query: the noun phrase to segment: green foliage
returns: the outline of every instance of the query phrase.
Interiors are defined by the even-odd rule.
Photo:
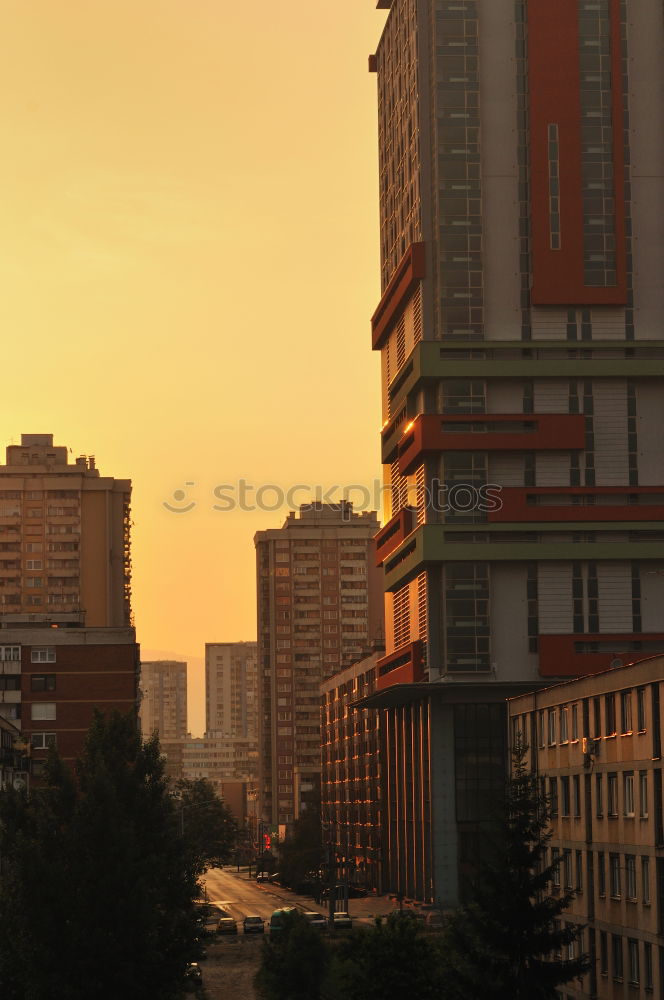
[[[200,875],[210,867],[221,866],[230,860],[237,842],[238,832],[236,821],[227,807],[216,794],[212,783],[205,779],[191,781],[181,780],[175,786],[176,799],[175,804],[180,832],[184,837],[186,848],[190,855],[192,864]]]
[[[49,757],[43,787],[34,790],[30,798],[9,788],[0,791],[0,853],[3,859],[0,888],[0,994],[4,1000],[90,1000],[142,1000],[149,996],[167,1000],[181,996],[185,966],[197,954],[194,900],[198,893],[195,871],[181,839],[174,834],[176,818],[164,775],[157,737],[143,744],[133,717],[115,713],[107,718],[98,713],[92,723],[75,779],[54,752]]]
[[[320,932],[297,910],[283,913],[282,927],[278,933],[272,934],[264,939],[261,965],[254,982],[263,1000],[319,1000],[321,986],[329,961],[328,947]]]
[[[443,955],[446,985],[443,996],[448,1000],[554,1000],[560,986],[583,974],[589,968],[586,956],[565,961],[556,955],[579,938],[581,927],[566,927],[561,918],[573,898],[572,894],[552,896],[547,893],[555,868],[545,865],[546,849],[550,839],[548,802],[540,793],[536,777],[527,770],[524,762],[527,748],[522,745],[514,750],[512,776],[508,784],[505,805],[492,836],[488,858],[480,867],[469,904],[456,911],[447,922],[443,938]]]
[[[287,837],[280,846],[279,855],[279,873],[284,884],[296,887],[309,878],[312,872],[318,872],[321,862],[323,849],[322,844],[322,833],[320,811],[313,803],[302,814],[294,824],[292,835]]]
[[[330,976],[335,995],[348,1000],[403,1000],[410,997],[420,1000],[439,1000],[441,987],[440,962],[435,938],[425,934],[415,917],[409,913],[392,913],[383,921],[377,918],[375,928],[355,930],[339,941]]]

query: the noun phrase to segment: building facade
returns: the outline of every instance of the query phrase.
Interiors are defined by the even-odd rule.
[[[224,782],[243,782],[250,784],[255,782],[258,766],[258,752],[257,741],[244,738],[229,737],[221,733],[208,732],[201,739],[189,736],[183,741],[182,760],[182,777],[186,780],[206,779],[213,784],[219,796]]]
[[[372,319],[373,346],[382,357],[382,457],[391,494],[386,524],[376,540],[386,588],[386,652],[372,704],[386,713],[383,726],[390,760],[385,776],[391,890],[451,906],[459,900],[459,872],[474,853],[485,783],[499,778],[505,755],[502,697],[555,679],[600,670],[617,657],[664,650],[664,454],[659,440],[664,411],[663,177],[664,138],[652,124],[664,117],[663,18],[659,0],[379,0],[387,21],[370,69],[378,74],[380,219],[382,297]]]
[[[258,696],[257,643],[251,641],[232,643],[205,643],[206,694],[206,731],[223,733],[228,736],[253,740],[258,739]]]
[[[297,810],[296,775],[320,773],[320,681],[360,658],[373,639],[382,636],[382,610],[373,550],[373,538],[379,527],[375,512],[354,513],[351,503],[333,504],[314,503],[301,506],[298,514],[290,513],[282,528],[258,532],[255,537],[257,560],[259,705],[260,709],[259,804],[262,819],[277,827],[293,823]]]
[[[519,738],[529,746],[528,759],[552,805],[552,834],[546,862],[557,863],[557,871],[550,889],[551,893],[572,892],[575,896],[564,920],[585,926],[578,948],[589,954],[591,964],[588,975],[564,988],[565,1000],[595,997],[601,1000],[661,996],[664,989],[664,949],[661,936],[664,923],[664,815],[662,809],[662,706],[664,702],[664,657],[659,656],[552,687],[509,701],[511,744]]]
[[[45,761],[50,747],[55,746],[66,763],[72,764],[82,751],[85,737],[96,710],[129,712],[137,708],[139,652],[133,628],[122,629],[50,627],[10,627],[5,621],[0,628],[0,714],[20,730],[22,739],[28,744],[33,762]]]
[[[331,845],[338,860],[346,863],[345,874],[356,884],[382,893],[381,797],[380,713],[359,706],[360,702],[375,691],[377,662],[384,655],[384,647],[378,646],[371,655],[325,680],[321,686],[321,745],[322,763],[321,786],[321,813],[324,843]]]
[[[161,740],[177,740],[187,735],[187,663],[175,661],[149,661],[141,663],[140,674],[140,719],[142,732],[146,738],[157,731]]]
[[[67,447],[53,445],[53,436],[46,434],[23,434],[20,444],[6,447],[6,465],[0,466],[0,615],[46,615],[52,620],[72,620],[73,615],[89,627],[126,627],[131,624],[130,481],[101,476],[93,456],[82,456],[69,464]]]

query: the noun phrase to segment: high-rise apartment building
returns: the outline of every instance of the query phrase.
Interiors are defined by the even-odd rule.
[[[660,445],[664,410],[664,244],[663,219],[664,18],[658,0],[379,0],[388,15],[377,51],[369,60],[378,80],[382,297],[372,319],[373,345],[382,354],[382,456],[391,490],[389,520],[376,541],[385,576],[387,657],[379,665],[373,705],[385,710],[384,840],[389,887],[413,898],[456,903],[462,867],[476,857],[488,792],[503,781],[505,696],[558,678],[600,670],[623,653],[664,650],[664,451]]]
[[[147,738],[156,730],[161,740],[176,740],[187,736],[187,663],[176,661],[149,661],[141,663],[140,684],[140,717],[142,734]]]
[[[262,818],[275,825],[291,824],[298,810],[296,800],[296,776],[319,774],[321,768],[319,690],[321,680],[360,659],[372,640],[383,636],[382,609],[375,564],[373,538],[379,526],[375,512],[354,513],[351,503],[333,504],[313,503],[300,506],[299,515],[291,511],[282,528],[257,532],[255,539],[257,557],[259,701],[260,709],[259,792]]]
[[[131,612],[130,507],[131,481],[101,476],[92,456],[82,456],[69,464],[67,447],[53,445],[53,436],[48,434],[23,434],[20,445],[9,445],[6,450],[6,464],[0,467],[0,618],[7,615],[46,616],[52,620],[76,621],[89,627],[124,627],[130,625]]]
[[[205,652],[206,686],[206,731],[218,733],[230,737],[256,740],[258,736],[258,698],[257,643],[252,641],[231,643],[206,643]]]

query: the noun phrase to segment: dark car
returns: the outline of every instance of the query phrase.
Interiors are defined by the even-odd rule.
[[[236,920],[231,917],[225,916],[219,919],[217,926],[217,933],[221,935],[237,935],[238,932]]]
[[[244,917],[243,922],[243,930],[245,934],[252,933],[264,933],[264,918],[256,915],[249,915]]]
[[[256,877],[256,882],[260,884],[261,883],[266,883],[270,880],[268,875],[264,874],[258,874]]]
[[[199,991],[202,987],[202,973],[200,968],[197,963],[190,963],[187,968],[185,974],[186,985],[188,991]]]
[[[328,922],[324,915],[318,912],[310,911],[304,911],[304,916],[309,922],[313,926],[322,931],[327,930]]]
[[[344,911],[338,911],[333,914],[333,921],[335,930],[342,929],[352,929],[352,919],[348,913]]]

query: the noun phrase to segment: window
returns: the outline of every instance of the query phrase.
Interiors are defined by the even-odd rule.
[[[636,857],[633,855],[625,855],[625,862],[626,884],[626,897],[631,900],[636,900],[637,893],[636,880]]]
[[[622,979],[623,975],[622,937],[618,935],[611,935],[612,941],[612,974],[615,979]]]
[[[31,650],[31,663],[51,662],[55,662],[56,658],[55,647],[33,647]]]
[[[574,775],[572,780],[573,798],[573,815],[577,818],[581,816],[581,806],[580,783],[580,778],[578,775]]]
[[[545,741],[545,725],[544,710],[540,710],[538,714],[538,725],[539,747],[544,748],[546,744]]]
[[[637,727],[639,732],[644,732],[646,729],[646,707],[645,702],[646,688],[637,688]]]
[[[620,697],[621,701],[621,734],[631,734],[632,730],[631,691],[626,691],[621,693]]]
[[[25,588],[41,588],[43,585],[43,577],[26,577],[25,582]]]
[[[552,848],[552,865],[553,885],[555,888],[559,888],[561,883],[560,880],[560,852],[558,848]]]
[[[20,646],[11,646],[5,645],[0,647],[0,660],[5,661],[20,661],[21,657]]]
[[[594,735],[596,739],[602,736],[601,720],[601,707],[600,698],[593,698],[594,722]]]
[[[567,706],[561,707],[559,712],[560,724],[560,743],[568,743],[568,710]]]
[[[558,783],[557,778],[549,778],[549,801],[551,818],[557,817],[558,813]]]
[[[55,747],[57,742],[55,733],[33,733],[31,736],[31,744],[34,749],[47,749],[51,747]]]
[[[608,956],[607,933],[603,931],[600,931],[600,971],[602,975],[608,975]]]
[[[596,796],[596,816],[600,819],[603,815],[603,778],[602,774],[596,774],[595,778]]]
[[[615,697],[613,693],[605,696],[605,708],[606,730],[605,736],[616,735]]]
[[[583,857],[581,851],[577,850],[575,853],[576,867],[576,883],[575,887],[577,892],[581,892],[583,889]]]
[[[551,746],[556,744],[556,714],[555,709],[549,709],[547,722],[548,726],[548,744]]]
[[[31,706],[31,720],[56,720],[56,707],[55,703],[33,703]]]
[[[26,568],[29,570],[42,570],[42,560],[26,560]]]
[[[56,689],[56,674],[41,675],[35,674],[31,676],[31,691],[51,691]]]
[[[648,815],[648,777],[646,771],[639,771],[639,797],[640,817],[645,819]]]
[[[564,849],[563,854],[564,885],[565,889],[573,889],[572,859],[572,853],[570,849]]]
[[[640,978],[638,941],[635,939],[628,939],[629,974],[629,980],[630,984],[638,985]]]
[[[606,896],[606,877],[605,852],[597,852],[598,876],[598,890],[600,896]]]
[[[644,984],[646,990],[653,990],[653,974],[652,951],[652,945],[648,942],[644,942]]]
[[[571,737],[572,741],[578,741],[579,737],[578,722],[578,705],[574,704],[571,708]]]
[[[610,882],[610,893],[612,897],[619,898],[621,894],[620,863],[620,854],[611,853],[609,856]]]
[[[617,817],[618,813],[618,799],[617,778],[617,774],[608,774],[608,813],[609,817]]]
[[[634,787],[634,776],[633,772],[625,772],[623,776],[623,791],[624,795],[623,799],[624,813],[625,816],[635,816]]]
[[[644,904],[650,904],[651,900],[650,895],[649,856],[642,856],[641,863],[642,900]]]
[[[568,776],[563,776],[561,779],[561,816],[569,816],[570,812],[570,780]]]

